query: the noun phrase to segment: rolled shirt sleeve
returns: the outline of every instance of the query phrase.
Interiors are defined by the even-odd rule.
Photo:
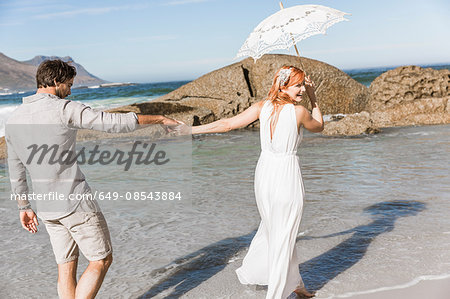
[[[68,127],[74,129],[89,129],[113,133],[124,133],[133,131],[138,128],[138,117],[134,112],[124,113],[111,113],[93,109],[90,107],[74,101],[64,100],[61,105],[60,114],[62,123]]]
[[[7,156],[9,174],[11,186],[11,195],[15,195],[10,198],[18,200],[18,205],[23,206],[27,205],[29,202],[27,198],[28,194],[28,186],[26,176],[26,169],[14,149],[6,133],[5,136],[7,146],[7,150],[8,158]]]

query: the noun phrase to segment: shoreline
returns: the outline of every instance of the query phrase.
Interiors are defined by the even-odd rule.
[[[448,299],[450,292],[450,274],[444,274],[442,275],[424,276],[417,278],[410,282],[405,284],[391,287],[385,287],[378,289],[360,292],[353,294],[337,296],[332,298],[368,299],[421,299],[425,298],[432,299]]]
[[[449,272],[450,251],[449,226],[446,175],[449,169],[441,160],[450,150],[445,146],[450,137],[447,126],[422,127],[385,130],[381,137],[367,136],[358,139],[348,138],[328,139],[308,134],[301,147],[303,177],[306,189],[305,206],[297,247],[305,284],[312,290],[319,290],[318,299],[339,294],[362,296],[351,292],[379,289],[384,286],[399,285],[421,276]],[[102,208],[109,223],[114,240],[116,265],[110,271],[99,297],[138,298],[148,291],[157,298],[171,297],[196,298],[264,298],[266,290],[262,287],[240,285],[233,270],[240,266],[251,237],[250,230],[256,228],[259,220],[253,193],[253,174],[258,152],[257,146],[259,139],[255,131],[244,130],[235,134],[203,136],[193,142],[194,162],[192,177],[192,207],[184,205],[170,211],[140,204],[135,206],[125,202],[109,203],[104,202]],[[5,291],[11,298],[25,282],[36,293],[55,293],[54,264],[48,237],[45,233],[34,236],[42,261],[29,260],[29,266],[40,271],[19,279],[15,274]],[[141,167],[125,176],[111,172],[106,168],[94,166],[87,169],[86,175],[94,188],[123,192],[134,186],[147,188],[145,181],[136,180],[149,172]],[[8,212],[13,208],[7,201],[1,206],[7,225],[4,233],[5,257],[29,238],[17,222],[17,214]],[[3,272],[20,273],[21,260],[26,259],[29,252],[23,250],[3,264]],[[33,282],[43,272],[48,279],[36,286]],[[179,172],[175,167],[163,177],[176,177]],[[393,199],[407,201],[406,210],[397,205]],[[302,159],[309,153],[316,153],[316,160]]]
[[[450,273],[448,274],[420,276],[407,283],[387,287],[383,287],[371,290],[352,292],[339,295],[333,295],[329,297],[322,297],[319,289],[314,298],[321,299],[336,299],[340,298],[359,299],[448,299],[450,292]],[[218,298],[261,298],[265,297],[267,290],[267,286],[249,285],[241,285],[234,271],[240,266],[248,248],[240,251],[228,261],[224,269],[213,276],[196,287],[181,295],[180,298],[206,298],[205,294]],[[167,294],[161,293],[154,298],[163,298]],[[287,298],[296,298],[292,294]],[[173,290],[168,289],[168,294]]]
[[[121,138],[127,136],[140,136],[141,134],[130,132],[132,133],[108,133],[99,131],[80,129],[77,138],[77,143],[87,141],[107,139]],[[394,126],[382,127],[380,131],[375,135],[379,135],[384,133],[383,129],[393,129],[397,128],[399,129],[411,127],[420,127],[449,125],[449,123],[440,123],[436,124],[414,124]],[[7,156],[5,137],[0,135],[0,164],[6,164],[6,160]],[[368,133],[364,133],[357,135],[332,135],[320,134],[320,137],[325,138],[361,138],[373,135]],[[148,127],[150,128],[143,128],[149,133],[154,134],[159,129]],[[254,131],[258,128],[255,127],[246,127],[237,130],[239,131],[243,130]]]

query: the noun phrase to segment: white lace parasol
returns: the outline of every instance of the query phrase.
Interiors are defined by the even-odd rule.
[[[288,49],[300,41],[316,34],[325,34],[327,29],[334,24],[343,21],[349,21],[343,17],[348,14],[335,9],[319,5],[300,5],[283,9],[263,20],[253,31],[249,36],[239,51],[236,57],[244,57],[249,56],[258,59],[263,55],[277,49]]]

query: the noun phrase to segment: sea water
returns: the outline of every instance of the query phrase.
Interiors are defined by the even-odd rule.
[[[141,103],[150,101],[160,96],[168,93],[189,82],[190,81],[179,81],[175,82],[150,83],[142,84],[135,84],[118,86],[114,86],[102,88],[98,86],[93,86],[90,88],[72,88],[72,94],[66,99],[77,101],[90,106],[95,109],[104,110],[135,103]],[[36,91],[25,92],[4,94],[0,94],[0,136],[4,136],[4,125],[6,120],[9,116],[22,102],[23,97],[31,95]],[[354,79],[364,85],[368,87],[373,80],[384,72],[394,68],[395,67],[381,67],[377,68],[353,69],[343,70]],[[430,67],[434,69],[450,69],[450,65],[445,64],[439,65],[424,65],[421,67]]]
[[[382,129],[381,134],[351,138],[333,138],[305,132],[299,152],[306,195],[304,211],[297,244],[301,272],[305,283],[309,289],[318,291],[318,298],[328,298],[406,284],[421,279],[450,275],[450,219],[449,183],[450,125]],[[260,221],[253,193],[253,176],[259,153],[259,132],[255,130],[240,130],[228,133],[195,136],[183,153],[191,153],[190,178],[176,181],[180,174],[177,168],[168,169],[162,173],[156,168],[141,169],[142,172],[130,171],[126,175],[107,171],[100,165],[84,165],[82,169],[92,187],[99,190],[113,190],[124,192],[148,179],[174,178],[173,186],[190,186],[191,200],[189,204],[174,204],[161,208],[149,202],[100,202],[110,229],[114,250],[114,261],[97,298],[136,298],[144,294],[159,297],[164,293],[176,297],[188,291],[220,271],[248,246]],[[41,222],[38,234],[32,235],[21,228],[15,204],[9,200],[7,172],[3,164],[0,175],[1,188],[0,214],[2,221],[1,239],[0,288],[4,298],[21,298],[24,291],[33,298],[57,298],[56,287],[57,272],[49,239]],[[79,277],[87,262],[84,258],[80,258]],[[205,298],[212,298],[213,294],[205,294]]]
[[[190,81],[178,81],[176,82],[150,83],[106,87],[102,88],[97,86],[93,88],[73,88],[72,93],[67,99],[79,102],[99,110],[105,110],[135,103],[141,103],[150,101],[160,96],[168,93],[189,82]],[[4,126],[6,121],[9,116],[22,102],[22,98],[34,94],[35,90],[29,92],[25,92],[3,95],[0,94],[0,136],[4,136]]]

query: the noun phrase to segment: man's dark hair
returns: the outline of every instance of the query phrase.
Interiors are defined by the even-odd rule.
[[[58,59],[54,60],[47,60],[41,63],[37,69],[36,78],[37,88],[55,86],[55,81],[59,83],[64,83],[68,81],[76,76],[76,68],[61,60]]]

